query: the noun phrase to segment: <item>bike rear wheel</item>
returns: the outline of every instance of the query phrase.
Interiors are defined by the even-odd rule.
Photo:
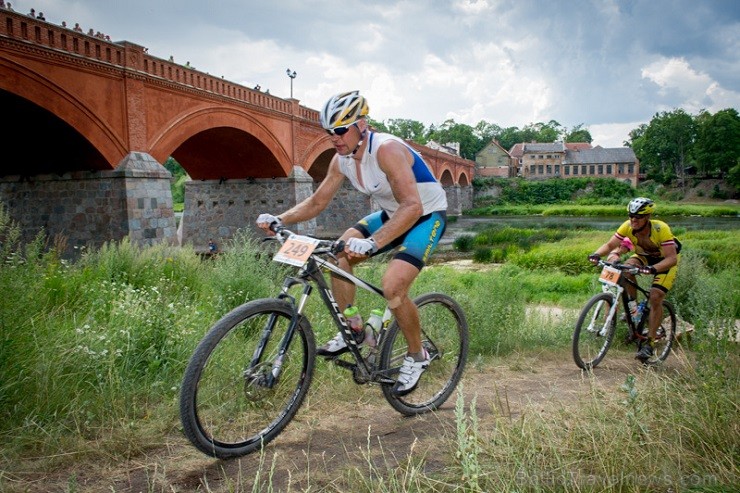
[[[574,361],[579,368],[586,370],[590,370],[598,365],[605,356],[615,335],[616,327],[616,312],[610,320],[608,316],[615,299],[611,293],[599,293],[591,298],[583,308],[576,323],[572,341],[572,353]]]
[[[414,301],[419,311],[422,333],[422,343],[432,358],[429,366],[422,375],[416,388],[409,395],[397,396],[392,393],[392,385],[386,384],[382,386],[383,394],[391,406],[403,415],[414,415],[437,409],[449,398],[462,376],[468,352],[468,325],[463,311],[459,304],[447,295],[436,293],[430,293],[417,297]],[[407,344],[398,324],[394,321],[383,338],[380,359],[380,367],[384,369],[387,376],[395,378],[407,352]]]
[[[290,303],[275,299],[263,299],[249,302],[233,310],[214,325],[198,345],[185,371],[180,398],[180,414],[185,435],[197,449],[208,455],[223,459],[243,456],[259,449],[277,436],[292,419],[302,403],[312,380],[315,355],[315,341],[307,319],[301,319],[284,354],[279,355],[279,348],[294,316]],[[274,383],[270,383],[271,376],[279,371],[279,377]],[[261,342],[265,347],[260,355]]]

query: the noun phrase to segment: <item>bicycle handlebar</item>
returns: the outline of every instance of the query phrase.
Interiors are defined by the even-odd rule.
[[[599,260],[596,266],[601,267],[608,266],[627,273],[632,274],[643,274],[640,272],[640,268],[635,266],[618,262],[610,262],[602,260]]]
[[[318,240],[317,246],[313,253],[314,255],[319,254],[319,255],[324,254],[336,255],[344,250],[345,242],[342,240],[323,240],[307,235],[302,235]],[[274,222],[269,228],[275,233],[276,236],[264,238],[263,241],[277,241],[282,244],[293,234],[298,234]]]

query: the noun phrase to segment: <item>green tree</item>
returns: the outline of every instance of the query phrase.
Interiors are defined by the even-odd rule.
[[[502,147],[508,151],[517,143],[526,142],[524,138],[521,130],[517,127],[508,127],[501,130],[499,134],[496,137]]]
[[[172,174],[173,178],[171,182],[171,191],[173,200],[173,204],[184,204],[184,184],[189,178],[189,177],[184,169],[171,155],[164,164],[165,168]]]
[[[484,141],[478,138],[475,134],[474,128],[469,125],[456,123],[453,119],[448,119],[443,124],[438,127],[432,126],[427,134],[428,140],[433,140],[443,144],[456,142],[460,144],[460,156],[466,159],[474,160],[476,154],[490,141]]]
[[[593,139],[590,133],[587,129],[583,128],[583,123],[575,126],[568,132],[566,132],[565,138],[565,142],[570,142],[574,143],[579,142],[584,142],[591,143]]]
[[[424,124],[418,121],[407,119],[391,119],[386,121],[388,132],[404,139],[410,140],[423,145],[428,141],[426,137],[427,130]]]
[[[497,125],[481,120],[474,128],[474,135],[477,137],[486,145],[499,135],[502,131],[501,127]]]
[[[378,132],[387,133],[391,133],[388,128],[385,124],[384,122],[373,120],[372,118],[368,117],[367,116],[367,121],[370,127],[374,130]]]
[[[706,175],[725,175],[737,164],[740,157],[740,117],[734,108],[730,108],[719,111],[713,115],[705,111],[701,112],[697,118],[697,135],[694,153],[699,171]]]
[[[740,159],[738,159],[737,164],[728,171],[727,179],[728,183],[735,187],[736,189],[740,189]]]
[[[542,143],[551,143],[560,140],[561,136],[565,134],[564,129],[556,120],[551,120],[547,123],[540,122],[528,125],[524,129],[525,132],[531,132],[533,135],[531,139],[524,140],[523,142],[527,142],[534,141]]]
[[[686,166],[691,163],[691,154],[696,136],[696,123],[693,117],[680,108],[670,112],[663,112],[655,115],[646,127],[630,133],[632,140],[631,146],[640,160],[642,169],[650,179],[654,179],[661,183],[669,183],[674,177],[683,180]]]

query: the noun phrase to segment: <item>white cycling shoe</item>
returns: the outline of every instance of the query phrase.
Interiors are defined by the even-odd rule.
[[[349,351],[349,349],[343,337],[341,332],[337,332],[333,339],[332,339],[323,345],[317,348],[316,354],[321,356],[332,357],[337,356]],[[359,332],[358,335],[363,339],[357,343],[358,347],[361,347],[364,341],[364,332]]]
[[[424,361],[415,361],[413,357],[407,355],[404,359],[403,363],[399,371],[399,375],[392,391],[396,396],[403,396],[412,392],[416,387],[421,376],[428,366],[431,359],[426,349],[423,349],[425,356]]]

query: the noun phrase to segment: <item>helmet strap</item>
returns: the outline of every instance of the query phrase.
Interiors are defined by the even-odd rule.
[[[352,152],[352,155],[356,154],[356,153],[362,145],[367,132],[367,129],[365,129],[361,131],[361,137],[357,145]]]

